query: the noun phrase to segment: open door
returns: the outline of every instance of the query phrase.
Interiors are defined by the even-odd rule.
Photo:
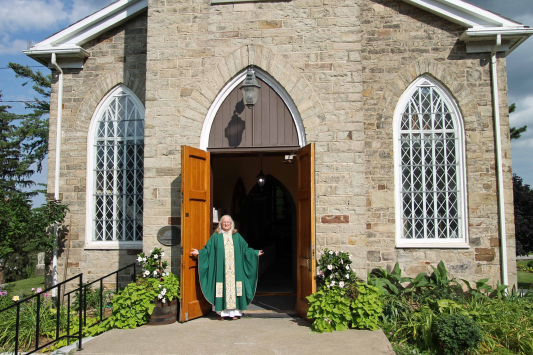
[[[315,270],[315,194],[314,187],[315,183],[314,178],[314,144],[311,143],[300,150],[297,154],[297,258],[297,288],[296,311],[300,317],[307,319],[307,312],[309,305],[306,297],[310,295],[316,291],[316,286],[314,278]]]
[[[182,167],[181,184],[182,199],[181,212],[182,235],[181,242],[181,303],[179,321],[184,322],[208,314],[211,310],[211,306],[205,299],[202,293],[198,277],[198,265],[197,260],[190,257],[191,248],[202,249],[210,237],[210,219],[211,211],[210,176],[211,172],[210,163],[210,153],[205,151],[182,145],[181,160]]]

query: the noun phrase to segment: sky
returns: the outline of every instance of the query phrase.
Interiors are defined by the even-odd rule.
[[[3,101],[15,101],[32,100],[35,95],[30,86],[22,87],[23,80],[15,78],[11,69],[5,69],[9,61],[32,66],[48,74],[50,71],[22,53],[31,43],[35,44],[75,22],[113,2],[112,0],[0,0],[0,89],[3,95]],[[516,103],[517,109],[511,116],[511,126],[520,127],[528,124],[528,129],[521,138],[512,142],[513,171],[523,178],[524,182],[533,186],[533,164],[531,164],[531,152],[533,145],[533,38],[530,38],[511,54],[507,59],[507,66],[509,97],[509,103]],[[533,26],[533,0],[470,0],[470,2],[528,26]],[[13,107],[11,112],[24,113],[24,103],[7,103]],[[34,180],[38,182],[46,182],[46,163],[41,174],[36,174]],[[45,202],[45,196],[40,196],[34,199],[34,205],[39,205]]]

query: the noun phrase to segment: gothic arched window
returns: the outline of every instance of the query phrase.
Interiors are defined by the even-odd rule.
[[[89,138],[88,185],[88,225],[88,242],[94,244],[117,244],[126,242],[141,243],[143,232],[142,222],[143,210],[144,127],[144,107],[132,91],[121,85],[110,92],[102,101],[97,109],[91,125]]]
[[[397,247],[467,247],[466,216],[466,190],[464,160],[464,143],[462,119],[458,108],[448,91],[429,77],[423,75],[409,87],[401,98],[395,113],[394,135],[395,145]]]

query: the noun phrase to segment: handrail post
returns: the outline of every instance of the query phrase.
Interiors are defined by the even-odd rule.
[[[19,332],[20,314],[20,302],[17,301],[16,308],[16,325],[15,344],[15,355],[18,355],[19,339]]]
[[[86,284],[83,288],[83,309],[84,325],[86,325],[86,321],[87,315],[86,317],[87,310],[87,306],[86,302],[87,296],[86,297],[87,291],[87,287],[90,287],[87,285]]]
[[[40,309],[41,303],[40,298],[40,294],[41,293],[37,294],[37,303],[36,328],[36,345],[35,349],[37,350],[39,346],[39,342],[40,324]]]
[[[79,295],[80,301],[78,309],[79,319],[79,326],[78,345],[78,349],[76,350],[81,351],[82,349],[82,340],[83,332],[82,311],[82,307],[81,305],[86,303],[85,297],[82,296],[83,284],[82,279],[82,275],[84,274],[80,274],[79,281]]]
[[[56,312],[56,336],[55,340],[57,340],[59,337],[60,317],[60,307],[61,287],[59,286],[57,286],[57,293]]]
[[[103,321],[103,279],[100,279],[100,322]]]
[[[70,335],[70,292],[67,296],[67,342],[68,342]]]

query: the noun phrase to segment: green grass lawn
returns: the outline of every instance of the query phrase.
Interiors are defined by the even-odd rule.
[[[533,287],[533,273],[518,271],[517,275],[519,288],[529,289],[529,288]],[[529,260],[523,260],[521,261],[517,261],[517,265],[526,265]]]
[[[9,295],[12,296],[16,295],[21,296],[29,296],[32,294],[31,290],[32,288],[36,289],[40,287],[40,288],[44,289],[45,276],[39,276],[8,283],[9,291]]]

